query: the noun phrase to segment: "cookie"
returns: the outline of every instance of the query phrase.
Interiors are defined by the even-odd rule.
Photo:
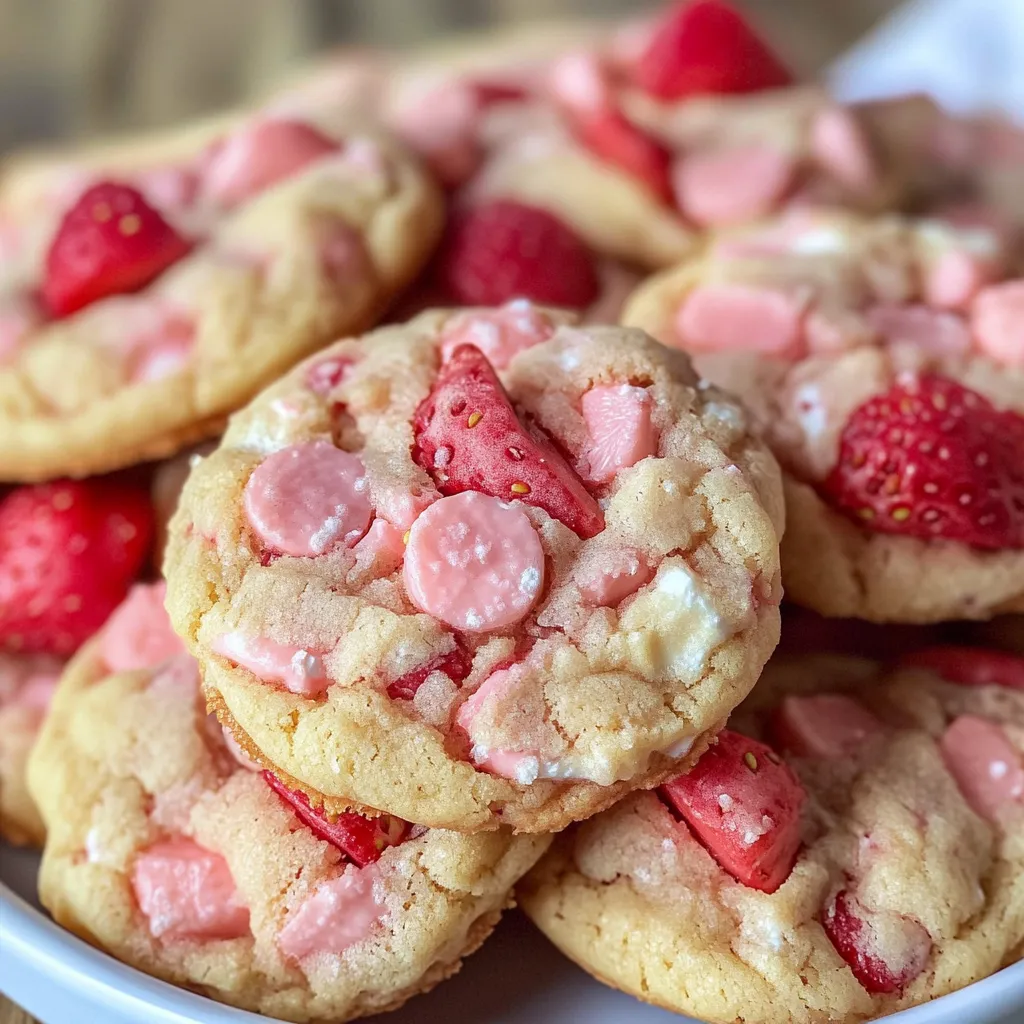
[[[0,838],[15,844],[42,845],[45,835],[44,825],[26,787],[26,764],[63,666],[58,659],[43,655],[13,655],[0,652]]]
[[[833,655],[772,664],[751,698],[693,770],[652,793],[633,794],[609,811],[565,833],[519,889],[519,900],[529,916],[563,952],[600,980],[665,1008],[714,1022],[854,1024],[890,1014],[966,986],[1019,959],[1024,926],[1024,660],[975,649],[930,649],[906,659],[901,670],[883,675],[877,664]]]
[[[0,184],[0,416],[0,479],[23,481],[93,473],[172,453],[221,429],[225,416],[298,360],[345,332],[374,324],[390,299],[414,277],[440,233],[443,206],[434,186],[402,148],[379,135],[351,127],[329,136],[308,123],[260,114],[217,121],[139,142],[101,147],[70,164],[55,160],[32,173],[9,173]]]
[[[201,664],[208,700],[248,754],[334,811],[361,805],[429,825],[471,832],[507,824],[519,831],[553,831],[609,805],[633,788],[654,786],[694,758],[753,684],[779,636],[777,547],[783,513],[776,466],[733,399],[696,381],[686,358],[634,330],[572,327],[568,316],[517,302],[495,310],[439,311],[338,344],[292,372],[234,417],[219,448],[191,472],[172,526],[166,561],[171,619]]]
[[[482,944],[510,899],[510,887],[547,847],[547,837],[512,837],[507,830],[473,838],[411,826],[396,819],[368,819],[352,814],[330,819],[275,778],[239,760],[202,703],[197,667],[170,631],[158,587],[134,592],[103,633],[70,662],[30,766],[31,787],[49,827],[40,877],[40,898],[59,923],[138,969],[232,1005],[293,1022],[342,1021],[395,1007],[458,970],[462,958]]]
[[[892,622],[934,622],[949,619],[983,619],[1024,608],[1024,352],[1020,339],[1024,305],[1024,281],[1007,276],[998,239],[988,231],[956,229],[946,222],[860,219],[850,215],[803,211],[713,240],[702,255],[646,282],[627,305],[623,320],[691,353],[701,374],[745,399],[784,469],[788,522],[783,557],[787,597],[822,614]]]

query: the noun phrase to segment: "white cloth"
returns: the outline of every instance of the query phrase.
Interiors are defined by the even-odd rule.
[[[829,74],[832,87],[838,97],[848,101],[879,98],[917,92],[927,92],[952,113],[969,114],[1000,111],[1024,123],[1024,0],[911,0],[837,62]]]

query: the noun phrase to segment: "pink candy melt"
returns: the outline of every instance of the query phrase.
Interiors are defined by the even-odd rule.
[[[859,124],[850,112],[840,107],[833,107],[822,111],[816,118],[812,127],[811,142],[812,152],[819,164],[827,170],[844,186],[854,192],[866,193],[877,184],[877,171],[867,140]]]
[[[593,387],[582,396],[582,412],[591,439],[585,454],[587,465],[586,478],[595,483],[607,483],[621,470],[657,453],[657,438],[651,419],[653,401],[650,394],[643,388],[623,384]]]
[[[475,745],[474,722],[486,701],[503,699],[518,678],[514,670],[502,669],[491,674],[459,709],[456,716],[456,723]],[[471,756],[476,766],[498,776],[519,781],[525,762],[537,759],[537,753],[499,749],[483,751],[474,746]]]
[[[890,305],[879,305],[868,310],[865,315],[870,325],[889,343],[903,342],[937,355],[959,355],[967,353],[971,346],[971,338],[964,321],[956,314],[934,310],[925,306],[913,305],[904,306]]]
[[[971,312],[971,324],[977,345],[993,359],[1010,366],[1024,366],[1024,281],[1017,280],[990,287],[982,291],[975,300]]]
[[[246,126],[214,146],[207,158],[202,177],[203,192],[222,206],[231,206],[247,199],[274,184],[296,173],[308,165],[336,151],[336,144],[309,126],[300,122],[283,120],[268,120]]]
[[[370,935],[375,925],[384,918],[385,908],[374,898],[373,881],[375,873],[372,868],[356,869],[351,867],[339,877],[320,884],[313,893],[290,914],[277,939],[278,947],[285,956],[298,960],[315,953],[339,954]]]
[[[505,369],[517,354],[546,340],[554,333],[554,326],[548,317],[526,300],[520,299],[507,303],[496,310],[462,314],[453,318],[446,326],[441,338],[442,358],[447,360],[455,349],[464,344],[472,345],[481,351],[496,369]]]
[[[43,322],[42,314],[36,303],[26,297],[7,297],[0,306],[0,365],[13,360],[21,348],[24,341],[30,331]]]
[[[337,219],[332,219],[323,226],[319,243],[319,256],[326,278],[340,287],[366,276],[368,272],[369,261],[361,236],[349,225]]]
[[[841,757],[856,752],[866,741],[884,732],[881,722],[857,700],[838,694],[824,694],[806,697],[787,697],[778,708],[774,725],[779,744],[798,756],[829,758]]]
[[[961,250],[951,249],[942,253],[931,267],[926,271],[923,283],[924,298],[929,305],[939,308],[950,309],[963,309],[992,277],[992,265],[973,254]]]
[[[395,116],[394,128],[407,144],[425,160],[444,185],[453,186],[460,184],[470,177],[480,164],[482,153],[477,137],[480,108],[479,99],[469,83],[455,82],[442,85],[418,95],[415,101],[404,106]]]
[[[801,328],[804,309],[798,301],[780,291],[737,284],[711,284],[694,289],[677,312],[675,324],[676,331],[686,348],[701,351],[753,351],[771,355],[796,357],[800,352],[802,336]]]
[[[1024,767],[1021,754],[1011,742],[1003,728],[990,720],[970,715],[963,715],[954,720],[943,735],[940,744],[945,763],[970,807],[980,816],[995,822],[1006,806],[1024,800]]]
[[[293,446],[274,453],[255,469],[245,488],[244,505],[250,525],[263,542],[276,553],[297,556],[317,556],[337,544],[352,545],[366,532],[372,512],[363,464],[356,456],[337,448],[328,441],[314,441]]]
[[[471,632],[481,632],[508,627],[524,618],[539,596],[544,578],[544,554],[538,535],[525,513],[492,497],[469,491],[437,500],[417,518],[410,531],[404,566],[404,580],[410,600],[420,609],[455,628]]]
[[[154,666],[166,660],[186,653],[184,645],[173,631],[164,604],[166,586],[162,581],[154,584],[135,584],[128,596],[110,616],[100,636],[100,652],[108,667],[115,672],[138,670]]]
[[[157,938],[174,939],[232,939],[249,935],[249,912],[240,902],[227,864],[223,858],[187,839],[179,838],[155,844],[139,854],[132,868],[131,883],[139,906],[148,919],[151,933]]]
[[[769,146],[752,144],[723,151],[691,154],[682,158],[673,169],[673,182],[677,201],[684,214],[696,223],[703,226],[732,224],[763,216],[779,203],[789,189],[796,170],[794,158]]]
[[[320,696],[330,683],[320,656],[301,648],[258,637],[249,637],[239,632],[232,632],[217,638],[212,645],[214,651],[242,666],[264,681],[281,683],[291,692],[308,697]]]
[[[654,569],[642,553],[632,550],[620,550],[610,554],[603,562],[578,572],[576,580],[585,601],[598,606],[612,607],[618,604],[650,581],[654,575]]]
[[[615,107],[614,100],[606,71],[598,57],[585,51],[564,54],[554,62],[548,77],[549,88],[556,101],[565,108],[578,116],[593,116]]]
[[[382,519],[376,519],[365,536],[355,546],[354,551],[359,561],[375,565],[387,572],[392,571],[402,563],[405,551],[403,534],[399,529]]]

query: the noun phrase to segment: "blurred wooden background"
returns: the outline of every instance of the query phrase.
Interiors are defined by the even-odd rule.
[[[658,0],[0,0],[0,149],[42,139],[65,138],[164,124],[238,101],[318,49],[338,43],[413,45],[454,29],[472,29],[542,17],[635,14],[657,5]],[[735,0],[748,10],[794,65],[810,72],[824,65],[897,4],[895,0]]]

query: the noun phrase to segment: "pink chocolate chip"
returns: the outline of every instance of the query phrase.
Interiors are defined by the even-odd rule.
[[[591,117],[616,108],[608,73],[597,54],[586,51],[577,51],[563,55],[554,62],[548,76],[548,86],[556,102],[570,112],[578,116]]]
[[[418,517],[411,528],[405,556],[404,577],[408,595],[416,607],[455,628],[472,633],[505,628],[523,619],[539,596],[544,578],[544,554],[537,532],[524,512],[495,498],[471,491],[439,499]]]
[[[454,317],[446,326],[441,336],[442,358],[447,360],[455,349],[464,343],[479,348],[496,369],[505,369],[518,353],[547,340],[554,332],[554,326],[550,319],[527,300],[516,299],[495,310],[467,312]]]
[[[131,884],[140,908],[149,920],[149,929],[154,937],[167,939],[202,939],[207,940],[240,938],[249,934],[249,910],[240,902],[228,865],[222,857],[185,838],[177,838],[157,843],[141,852],[135,860],[131,874]]]
[[[470,756],[476,766],[495,775],[527,784],[535,779],[539,770],[539,757],[537,752],[500,749],[486,749],[478,745],[475,724],[477,718],[486,702],[505,699],[518,677],[515,669],[499,669],[491,674],[459,709],[456,716],[456,724],[466,734],[473,746]]]
[[[357,562],[370,566],[380,575],[388,575],[401,565],[405,555],[405,546],[402,532],[387,521],[377,518],[372,524],[366,535],[356,544],[353,550],[357,558]]]
[[[285,956],[298,960],[315,953],[339,954],[370,935],[374,927],[385,915],[385,907],[376,900],[373,889],[375,870],[371,867],[357,869],[350,865],[342,875],[319,884],[312,894],[290,912],[277,940],[278,947]]]
[[[924,351],[938,355],[962,355],[969,351],[971,344],[970,334],[962,318],[953,313],[934,310],[922,305],[879,305],[867,310],[865,315],[869,324],[889,343],[908,342]]]
[[[613,607],[638,590],[653,578],[654,570],[643,553],[630,549],[621,549],[581,566],[576,573],[576,580],[585,601],[596,606]]]
[[[732,224],[755,219],[768,213],[786,194],[795,175],[796,163],[792,157],[771,146],[753,143],[726,150],[693,153],[679,159],[673,170],[673,181],[677,203],[685,215],[701,226],[714,226]]]
[[[858,700],[839,694],[823,694],[804,697],[791,696],[784,699],[775,714],[773,729],[778,745],[800,757],[840,758],[855,752],[868,740],[884,732],[882,723]]]
[[[263,120],[243,127],[214,146],[207,156],[202,178],[202,189],[205,195],[222,206],[233,206],[298,172],[310,164],[336,151],[337,144],[308,125],[298,121],[282,120]]]
[[[652,422],[653,398],[646,389],[625,384],[595,386],[584,394],[581,402],[583,416],[591,439],[584,455],[587,465],[586,479],[595,483],[606,483],[613,479],[620,470],[632,466],[643,459],[657,454],[657,435]]]
[[[987,288],[976,297],[971,312],[971,326],[978,346],[993,359],[1008,366],[1024,366],[1024,281],[1016,280]]]
[[[337,544],[352,545],[366,532],[372,513],[368,486],[363,465],[359,458],[336,447],[328,441],[319,440],[291,446],[272,454],[255,469],[245,487],[244,504],[249,523],[262,541],[276,553],[295,556],[318,556]]]
[[[242,666],[264,681],[282,683],[289,691],[310,698],[321,696],[330,683],[320,656],[300,647],[283,644],[261,637],[249,637],[240,632],[231,632],[218,637],[212,645],[214,651]]]
[[[152,168],[136,175],[135,184],[149,202],[164,212],[184,209],[191,205],[195,199],[200,185],[200,179],[196,169],[186,166],[181,165]]]
[[[845,187],[856,193],[867,193],[878,184],[877,169],[867,139],[861,126],[850,111],[841,107],[829,107],[817,115],[811,129],[811,152],[819,164],[829,172]]]
[[[42,311],[36,302],[28,296],[15,296],[5,297],[0,303],[0,366],[13,360],[20,350],[25,339],[32,330],[43,322]]]
[[[792,296],[778,290],[738,284],[710,284],[693,289],[676,314],[675,326],[684,349],[700,351],[751,351],[778,356],[797,357],[801,352],[803,304]]]
[[[968,804],[980,816],[995,823],[1006,805],[1021,802],[1024,797],[1024,766],[1021,754],[1010,741],[1005,731],[993,721],[972,715],[962,715],[954,720],[943,735],[940,745],[945,762]]]
[[[172,629],[164,605],[166,585],[161,581],[153,584],[135,584],[124,601],[118,606],[107,621],[100,638],[100,650],[104,661],[113,672],[131,671],[151,667],[169,659],[186,653],[184,645]]]

